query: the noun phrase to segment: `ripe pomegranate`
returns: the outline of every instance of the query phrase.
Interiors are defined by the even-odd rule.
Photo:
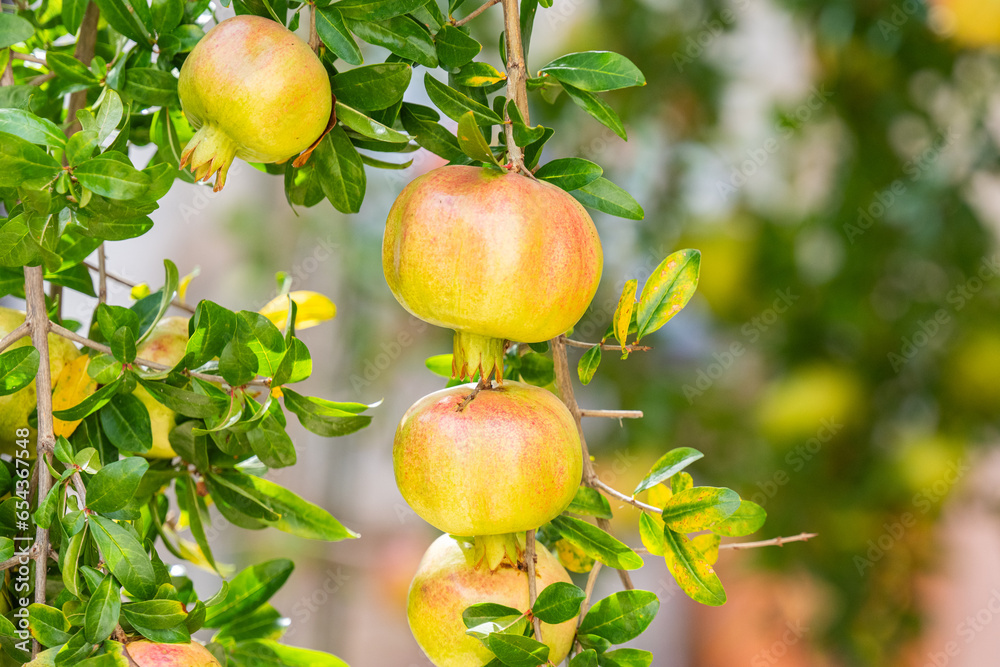
[[[582,317],[596,292],[602,271],[603,257],[598,233],[585,209],[569,194],[550,184],[515,174],[467,166],[444,166],[419,177],[404,188],[390,210],[385,231],[382,256],[384,274],[394,296],[408,311],[427,322],[456,330],[453,370],[457,377],[470,378],[479,370],[485,378],[496,369],[496,379],[501,380],[504,341],[541,342],[566,332]]]
[[[206,180],[217,173],[215,192],[223,188],[229,167],[234,157],[262,163],[282,162],[308,148],[325,130],[331,114],[332,100],[329,78],[323,65],[307,44],[279,23],[258,16],[242,15],[224,21],[213,28],[194,48],[182,66],[179,79],[179,96],[185,114],[194,128],[200,128],[182,153],[181,167],[189,164],[197,179]]]
[[[143,640],[130,643],[126,646],[130,667],[219,667],[220,663],[215,658],[205,647],[195,641],[187,644],[160,644]]]
[[[165,317],[158,322],[150,335],[137,349],[137,358],[172,366],[176,365],[185,356],[188,339],[188,317]],[[136,388],[134,394],[146,407],[150,417],[153,442],[151,449],[141,455],[149,458],[171,458],[178,456],[169,443],[169,435],[177,423],[175,412],[158,402],[141,386]]]
[[[503,559],[516,564],[523,548],[514,534],[540,527],[567,508],[580,485],[582,473],[581,445],[575,421],[563,403],[548,391],[512,380],[497,388],[480,391],[461,411],[456,410],[473,388],[471,384],[440,390],[419,400],[404,415],[396,431],[393,454],[395,477],[400,493],[418,515],[442,531],[457,535],[475,536],[479,546],[478,560],[494,570]]]
[[[524,611],[529,608],[527,573],[515,567],[503,567],[495,572],[475,568],[474,547],[469,541],[443,534],[427,549],[410,587],[407,608],[408,621],[415,639],[429,659],[438,667],[481,667],[494,657],[476,638],[465,633],[462,612],[473,604],[493,602]],[[541,624],[542,640],[550,647],[549,664],[559,664],[568,654],[575,636],[576,622],[571,620],[558,625]],[[536,583],[538,592],[554,582],[570,582],[570,577],[562,566],[540,543],[537,547]]]

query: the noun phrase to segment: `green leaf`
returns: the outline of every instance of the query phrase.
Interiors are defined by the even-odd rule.
[[[121,379],[115,379],[84,399],[77,405],[65,410],[57,410],[53,412],[55,417],[64,421],[76,421],[84,418],[95,412],[103,407],[118,393],[121,383]]]
[[[412,112],[409,105],[404,104],[400,114],[400,119],[407,132],[414,136],[418,145],[449,161],[465,160],[465,156],[459,145],[456,136],[437,123],[422,119]]]
[[[666,529],[664,533],[665,559],[668,568],[682,590],[695,601],[711,606],[720,606],[726,602],[726,593],[713,567],[705,561],[702,554],[685,535]]]
[[[598,121],[613,131],[624,140],[628,139],[620,117],[602,100],[594,94],[574,87],[568,84],[563,84],[564,89],[574,103]]]
[[[352,65],[361,65],[364,57],[346,26],[342,14],[336,5],[318,8],[316,12],[316,23],[317,33],[323,43],[339,58]]]
[[[506,112],[512,125],[514,141],[515,145],[523,147],[527,146],[539,140],[544,137],[546,128],[540,126],[528,127],[524,120],[522,115],[516,104],[509,102],[506,105]]]
[[[93,86],[98,84],[98,80],[90,70],[81,62],[71,55],[52,51],[46,54],[46,60],[51,70],[57,74],[63,80],[70,83]]]
[[[346,528],[326,510],[303,499],[294,493],[269,480],[239,473],[225,473],[214,476],[225,480],[230,486],[239,488],[245,493],[254,497],[278,516],[277,520],[266,523],[282,531],[302,538],[334,542],[350,538],[357,538],[358,534]]]
[[[350,29],[355,35],[371,44],[383,47],[399,57],[410,60],[429,68],[438,67],[438,56],[431,36],[423,26],[408,16],[397,16],[383,20],[347,20]]]
[[[643,544],[649,553],[656,556],[664,556],[663,531],[663,525],[646,512],[640,513],[640,537]]]
[[[129,68],[127,72],[124,89],[124,93],[140,104],[148,106],[164,106],[179,107],[177,80],[171,73],[155,68]]]
[[[136,16],[135,10],[122,0],[94,0],[100,11],[100,16],[106,20],[109,25],[122,35],[142,45],[149,44],[149,37],[144,28]],[[129,73],[136,71],[132,69]]]
[[[357,213],[363,201],[366,189],[366,177],[363,163],[357,151],[341,127],[335,126],[323,139],[313,152],[311,162],[321,180],[320,184],[324,193],[337,210],[343,213]]]
[[[354,108],[372,111],[388,108],[402,99],[411,78],[412,70],[410,65],[403,63],[385,63],[381,64],[359,67],[334,75],[331,80],[332,91],[338,100]]]
[[[721,543],[721,537],[713,533],[705,533],[696,536],[691,539],[692,545],[701,553],[703,558],[712,566],[717,562],[719,555],[719,550]]]
[[[581,486],[577,491],[573,500],[566,509],[567,512],[583,515],[606,519],[612,519],[612,512],[608,500],[598,491],[589,487]]]
[[[305,428],[324,437],[336,437],[350,434],[363,428],[370,423],[372,417],[359,414],[369,407],[359,403],[339,403],[313,397],[304,396],[287,388],[282,389],[285,407],[297,416]]]
[[[76,166],[73,170],[73,174],[83,186],[91,190],[96,194],[114,199],[132,199],[141,195],[146,192],[150,184],[150,178],[147,174],[136,169],[131,165],[113,157],[111,153],[105,153]]]
[[[569,663],[569,667],[598,667],[598,653],[593,649],[588,649],[576,655]]]
[[[495,603],[478,603],[469,606],[464,609],[462,613],[463,622],[466,628],[474,628],[485,623],[496,622],[501,619],[524,616],[523,612],[511,607]]]
[[[7,537],[0,537],[0,561],[5,561],[9,559],[14,555],[15,547],[13,540]]]
[[[152,598],[156,591],[156,577],[150,560],[134,533],[110,519],[99,515],[90,515],[89,522],[93,537],[99,548],[110,571],[122,584],[130,595],[145,599]]]
[[[286,559],[275,559],[244,569],[231,580],[224,600],[215,605],[208,607],[205,627],[217,628],[232,622],[253,611],[266,602],[282,587],[294,569],[294,563]]]
[[[27,111],[19,109],[0,109],[0,131],[19,137],[33,144],[41,144],[49,147],[60,148],[66,145],[66,138],[58,126],[51,121],[37,116]]]
[[[511,667],[536,667],[544,664],[548,661],[549,647],[538,640],[520,635],[501,633],[492,633],[487,636],[485,641],[487,648],[494,653],[502,663]]]
[[[458,28],[451,25],[446,25],[434,36],[439,62],[445,68],[450,69],[462,67],[471,61],[483,50],[481,44]]]
[[[699,277],[701,253],[697,250],[688,249],[675,252],[662,261],[644,285],[639,301],[637,315],[638,331],[637,340],[661,328],[677,313],[687,305],[696,290]]]
[[[674,474],[683,470],[693,462],[703,458],[703,454],[697,450],[688,447],[674,448],[662,456],[653,466],[648,474],[639,484],[633,492],[633,496],[656,485],[669,480]]]
[[[98,128],[98,142],[103,143],[117,128],[124,114],[124,106],[120,97],[117,92],[110,88],[106,88],[103,93],[103,99],[97,113],[96,120]]]
[[[123,605],[121,609],[122,614],[129,623],[135,626],[155,630],[162,630],[172,628],[183,623],[187,614],[181,601],[165,599],[156,599],[145,601],[135,602]]]
[[[595,92],[645,85],[645,78],[639,69],[626,57],[616,53],[604,51],[590,51],[570,54],[555,59],[540,69],[542,73],[551,75],[562,83],[571,85],[581,90]]]
[[[539,593],[532,610],[533,615],[548,624],[559,624],[574,618],[579,614],[581,605],[586,596],[583,590],[573,584],[562,582],[556,582],[549,585]]]
[[[598,344],[590,348],[582,355],[578,365],[578,375],[582,384],[587,385],[591,382],[601,362],[602,356],[601,346]]]
[[[591,184],[603,174],[602,167],[590,161],[580,158],[560,158],[549,162],[539,168],[535,173],[537,178],[551,183],[567,191],[575,190]]]
[[[61,610],[44,604],[34,603],[28,606],[28,622],[30,634],[41,644],[45,646],[55,646],[66,643],[71,637],[71,627],[69,621]]]
[[[428,0],[342,0],[335,5],[345,17],[354,19],[383,20],[412,12],[425,4]]]
[[[503,123],[502,119],[489,108],[441,82],[427,72],[424,78],[425,89],[430,99],[442,113],[457,122],[466,113],[471,111],[476,119],[477,123],[485,125],[499,125]]]
[[[136,396],[129,394],[119,394],[114,396],[100,412],[101,425],[111,444],[121,451],[139,453],[148,451],[152,446],[152,436],[150,416],[144,404]]]
[[[635,296],[637,288],[637,279],[631,279],[626,282],[623,288],[613,319],[613,324],[614,334],[616,339],[622,347],[626,347],[627,339],[633,317],[633,311],[635,304]],[[622,359],[626,359],[629,353],[628,350],[623,350]]]
[[[766,520],[766,512],[763,507],[751,501],[741,500],[740,504],[736,511],[726,519],[711,527],[711,531],[720,536],[737,537],[751,534],[759,530],[764,524]]]
[[[0,48],[6,48],[15,44],[23,42],[31,38],[34,33],[34,28],[30,22],[23,18],[14,14],[2,13],[0,16]]]
[[[377,141],[395,143],[407,143],[410,139],[407,135],[397,131],[342,103],[337,100],[336,105],[337,120],[345,126],[364,136]]]
[[[161,34],[166,34],[171,32],[178,27],[184,16],[184,0],[152,0],[150,8],[153,25],[157,33]]]
[[[81,218],[84,231],[92,236],[113,241],[124,240],[141,236],[150,230],[153,225],[152,220],[145,216],[117,219],[109,219],[101,217],[88,217]]]
[[[582,520],[565,516],[558,516],[551,521],[552,526],[568,541],[581,549],[584,553],[610,567],[618,569],[631,570],[640,568],[643,564],[642,558],[626,545],[599,528]]]
[[[26,346],[6,351],[0,355],[0,396],[6,396],[12,394],[29,385],[34,379],[39,367],[40,357],[37,349],[31,346]]]
[[[110,463],[102,468],[90,481],[87,487],[87,507],[95,512],[104,513],[113,512],[124,508],[133,497],[143,476],[148,469],[148,462],[140,457],[130,457]]]
[[[283,617],[274,607],[265,603],[255,611],[242,617],[238,620],[221,628],[213,637],[213,642],[230,645],[237,642],[258,639],[279,639],[288,628],[288,619]]]
[[[281,333],[269,319],[259,313],[252,311],[240,311],[237,316],[243,321],[238,323],[237,335],[242,341],[255,355],[258,361],[257,372],[266,377],[273,377],[277,370],[285,351],[285,342]]]
[[[114,358],[121,363],[131,363],[135,361],[136,353],[135,335],[133,331],[125,327],[121,327],[115,332],[111,338],[110,345]]]
[[[255,527],[262,528],[280,520],[280,516],[271,510],[254,494],[247,491],[224,476],[208,472],[206,476],[212,496],[216,503],[224,514],[227,506],[250,518],[255,520]]]
[[[238,664],[256,667],[349,667],[346,663],[335,656],[317,651],[284,645],[271,640],[251,640],[241,642],[228,651],[232,661]]]
[[[111,635],[118,623],[121,606],[121,590],[111,575],[106,575],[86,605],[84,630],[88,641],[95,644],[103,641]]]
[[[489,144],[476,121],[474,113],[470,110],[458,120],[458,132],[457,137],[459,145],[465,154],[471,158],[485,163],[500,166],[499,162],[491,151]]]
[[[42,528],[49,528],[52,524],[59,506],[60,499],[63,494],[63,488],[57,485],[51,488],[43,500],[39,503],[34,515],[34,520],[36,524]]]
[[[452,377],[452,372],[453,354],[442,354],[429,357],[425,361],[425,366],[434,374],[450,380]]]
[[[63,0],[61,11],[61,17],[69,34],[76,34],[79,30],[86,8],[90,0]]]
[[[62,580],[66,589],[78,597],[82,597],[79,585],[79,561],[88,531],[85,522],[83,528],[77,532],[71,537],[61,555],[60,564]],[[81,516],[86,517],[81,512]]]
[[[187,362],[191,368],[197,368],[220,354],[228,342],[234,335],[237,325],[235,313],[209,300],[203,300],[198,303],[193,319],[193,329],[186,346],[186,356]]]
[[[194,418],[216,418],[226,411],[228,403],[215,395],[209,396],[161,382],[154,382],[146,380],[140,377],[138,381],[146,391],[160,403],[177,413]]]
[[[629,648],[623,648],[612,651],[609,651],[601,655],[599,660],[601,667],[650,667],[653,659],[653,653],[644,650]]]
[[[205,525],[208,521],[207,509],[203,512],[202,501],[197,492],[196,485],[192,479],[188,479],[184,485],[186,492],[186,500],[188,519],[192,534],[209,564],[218,572],[218,568],[205,531]]]
[[[628,192],[601,176],[589,184],[572,192],[573,196],[583,205],[621,218],[640,220],[644,217],[644,210]]]
[[[290,466],[296,462],[296,453],[294,445],[282,426],[272,414],[268,414],[261,419],[260,426],[247,431],[245,435],[251,446],[254,453],[266,466],[274,468]]]
[[[26,181],[46,179],[54,179],[61,169],[59,163],[42,149],[30,142],[6,132],[0,131],[0,187],[19,187]]]
[[[621,644],[632,640],[644,632],[658,613],[660,602],[654,593],[642,590],[628,590],[616,593],[599,601],[591,607],[579,627],[579,633],[595,635],[608,640],[613,644]]]
[[[506,80],[506,75],[500,72],[490,64],[481,62],[472,62],[462,67],[458,73],[452,75],[452,79],[455,84],[466,87],[476,88],[497,86]]]
[[[708,487],[695,487],[672,495],[662,511],[663,522],[672,530],[682,533],[689,533],[709,529],[732,515],[740,506],[740,497],[736,492],[726,488]]]

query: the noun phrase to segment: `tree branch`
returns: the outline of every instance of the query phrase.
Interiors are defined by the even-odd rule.
[[[788,537],[778,537],[766,540],[752,542],[736,543],[727,543],[719,545],[719,549],[740,550],[776,546],[780,547],[787,543],[800,542],[804,542],[809,540],[818,536],[818,533],[804,533]]]
[[[526,70],[521,33],[518,0],[501,0],[504,16],[507,71],[507,95],[508,103],[513,102],[518,109],[525,123],[529,123],[529,113],[526,82]],[[513,126],[508,115],[504,127],[507,149],[514,172],[531,176],[531,172],[525,166],[523,160],[523,151],[514,143]]]
[[[101,305],[107,303],[107,281],[105,244],[102,242],[98,248],[98,267],[99,281],[98,300]]]
[[[536,530],[528,530],[526,534],[525,558],[527,566],[528,583],[529,591],[529,609],[533,608],[537,597],[536,564]],[[531,616],[536,640],[543,641],[541,631],[541,623],[539,619],[532,614]]]
[[[662,513],[662,509],[649,504],[644,503],[613,488],[606,484],[598,478],[595,478],[589,486],[596,489],[606,495],[634,506],[641,510],[651,512],[658,515]]]
[[[477,17],[491,7],[501,2],[501,0],[487,0],[486,2],[461,20],[451,19],[451,23],[456,27],[464,25]]]
[[[92,1],[87,6],[82,19],[74,56],[85,65],[89,66],[94,56],[97,39],[99,12],[97,5]],[[87,107],[87,89],[71,93],[67,113],[67,127],[66,132],[67,138],[81,129],[81,125],[77,118],[77,112]]]
[[[316,18],[317,8],[315,2],[311,2],[309,6],[310,27],[308,45],[318,56],[320,50],[321,44],[316,25]]]
[[[1,339],[0,340],[0,352],[5,350],[20,339],[30,335],[30,326],[27,321],[26,321]]]
[[[582,417],[598,417],[622,419],[627,418],[637,419],[643,417],[643,412],[636,410],[614,410],[592,409],[581,409],[580,413]]]
[[[51,480],[47,466],[51,464],[55,442],[52,400],[52,383],[48,342],[49,321],[46,309],[43,269],[39,267],[25,267],[26,323],[30,326],[32,342],[41,357],[36,377],[37,413],[38,417],[36,466],[39,470],[37,490],[37,498],[39,503],[48,495]],[[49,531],[39,525],[36,529],[35,545],[39,552],[33,559],[35,563],[35,578],[34,601],[40,604],[46,603],[47,555],[49,543]],[[38,644],[34,641],[32,654],[37,656]]]
[[[11,56],[13,59],[43,65],[48,67],[48,62],[44,59],[38,58],[30,55],[14,51],[12,51]]]
[[[588,349],[599,346],[602,350],[613,351],[626,351],[630,352],[641,351],[648,351],[653,348],[649,346],[633,344],[624,346],[604,343],[591,343],[569,339],[565,339],[565,343],[569,347]]]

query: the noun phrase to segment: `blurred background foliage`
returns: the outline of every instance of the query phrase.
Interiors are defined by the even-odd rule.
[[[695,481],[730,487],[765,506],[770,516],[761,538],[815,531],[820,537],[805,544],[726,555],[740,566],[720,565],[731,601],[723,610],[701,610],[668,593],[659,636],[656,665],[923,665],[954,640],[962,651],[947,664],[986,665],[975,656],[996,655],[995,630],[966,641],[961,622],[985,606],[998,579],[995,485],[975,483],[996,470],[1000,397],[1000,288],[997,241],[1000,224],[1000,3],[995,0],[895,0],[556,0],[552,8],[539,10],[528,69],[566,52],[605,48],[625,54],[644,70],[648,86],[609,93],[608,101],[625,119],[631,141],[624,143],[562,98],[553,106],[532,98],[532,121],[558,129],[542,160],[578,155],[597,161],[646,208],[641,223],[596,217],[607,257],[602,288],[574,337],[595,342],[607,327],[624,280],[644,277],[668,253],[687,246],[702,250],[702,281],[692,304],[650,342],[655,349],[622,362],[607,358],[593,383],[578,394],[582,406],[644,410],[646,419],[586,425],[605,482],[631,489],[661,452],[685,445],[706,452]],[[296,485],[363,535],[362,541],[323,547],[240,537],[229,552],[278,550],[296,559],[303,574],[287,605],[312,636],[296,642],[337,651],[353,665],[425,665],[404,625],[405,589],[431,534],[403,505],[393,485],[390,457],[392,430],[411,399],[441,386],[423,366],[424,357],[450,351],[450,334],[419,323],[397,307],[381,276],[380,241],[387,208],[406,182],[441,162],[421,151],[406,171],[369,173],[369,193],[359,216],[344,217],[325,204],[293,216],[275,184],[243,164],[221,197],[178,182],[147,241],[152,252],[171,241],[204,270],[191,289],[192,300],[236,294],[254,308],[265,302],[275,268],[289,269],[298,288],[330,292],[339,306],[337,322],[303,336],[332,370],[324,382],[365,402],[386,398],[371,428],[333,445],[302,437],[303,457],[317,462]],[[471,24],[480,42],[494,44],[501,28],[498,8]],[[615,530],[637,545],[634,511],[620,509]],[[142,259],[111,251],[111,263],[144,276]],[[229,250],[207,252],[216,240]]]

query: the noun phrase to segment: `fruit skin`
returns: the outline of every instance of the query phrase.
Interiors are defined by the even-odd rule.
[[[585,209],[569,194],[550,184],[512,173],[467,166],[443,166],[419,177],[404,188],[389,212],[383,242],[382,260],[385,278],[396,299],[412,314],[432,324],[453,329],[462,334],[525,342],[542,342],[566,332],[583,316],[597,290],[603,267],[603,254],[597,231]],[[474,359],[465,378],[477,369]]]
[[[195,642],[187,644],[159,644],[143,640],[130,643],[126,648],[131,664],[140,667],[218,667],[220,664],[210,652],[203,646]]]
[[[437,667],[482,667],[494,657],[476,638],[465,634],[462,612],[470,605],[487,602],[497,603],[524,611],[529,608],[527,572],[511,567],[503,567],[494,573],[475,568],[472,542],[457,540],[449,535],[441,535],[427,550],[412,581],[408,597],[407,615],[411,631],[423,651]],[[550,647],[550,664],[558,664],[568,655],[576,630],[576,619],[557,625],[541,624],[543,641]],[[538,544],[536,573],[538,592],[554,582],[571,582],[569,575],[556,559],[542,545]]]
[[[393,458],[396,483],[403,497],[418,515],[440,530],[457,535],[483,536],[518,532],[537,528],[561,513],[573,499],[583,477],[581,446],[575,420],[559,399],[548,391],[510,380],[499,388],[480,391],[460,413],[456,409],[474,387],[470,384],[437,391],[419,400],[404,415],[395,434]]]
[[[28,416],[35,410],[37,403],[36,383],[32,383],[14,394],[0,397],[0,452],[12,454],[16,447],[16,430],[28,427]],[[50,332],[48,336],[51,374],[53,382],[58,378],[65,364],[79,356],[80,352],[70,341]],[[0,307],[0,338],[8,334],[25,322],[25,313],[14,310]],[[10,346],[8,350],[31,345],[31,337],[25,337]],[[32,428],[30,439],[34,441],[36,431]]]
[[[138,358],[171,366],[175,366],[185,355],[188,338],[188,317],[167,317],[159,320],[150,336],[136,349]],[[172,458],[178,455],[169,444],[169,434],[176,424],[176,416],[174,412],[154,399],[142,386],[136,388],[134,394],[146,407],[150,417],[153,440],[152,448],[140,455],[150,458]]]
[[[215,191],[221,190],[225,183],[226,174],[234,156],[254,162],[283,162],[308,148],[325,131],[331,115],[332,99],[329,78],[323,65],[307,44],[277,22],[255,16],[243,15],[225,20],[209,31],[195,47],[181,68],[178,91],[183,110],[190,123],[198,131],[186,147],[182,157],[182,167],[188,163],[198,179],[206,180],[218,172]]]

